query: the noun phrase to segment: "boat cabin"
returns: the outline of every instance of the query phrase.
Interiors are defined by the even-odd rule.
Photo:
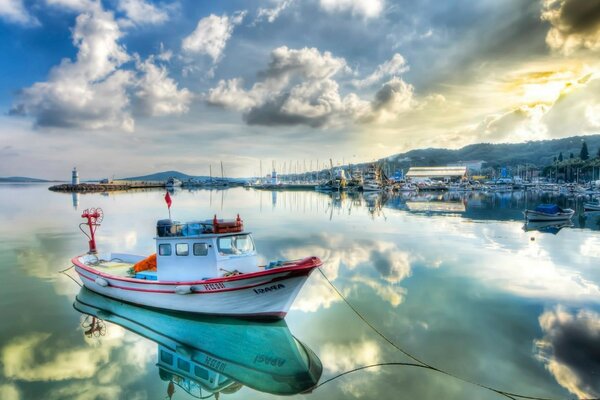
[[[242,221],[239,216],[234,220],[224,220],[215,218],[203,221],[193,221],[182,223],[168,219],[157,221],[156,252],[156,272],[158,281],[184,281],[201,280],[221,277],[230,274],[254,272],[258,271],[258,261],[255,246],[250,232],[245,232]]]

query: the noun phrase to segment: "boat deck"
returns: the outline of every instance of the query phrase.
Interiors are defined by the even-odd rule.
[[[134,263],[130,263],[121,261],[106,261],[100,260],[96,263],[85,263],[88,265],[101,272],[107,273],[113,275],[123,277],[133,277],[136,275],[131,273]]]

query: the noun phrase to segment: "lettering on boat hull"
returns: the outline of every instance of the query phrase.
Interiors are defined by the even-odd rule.
[[[280,289],[285,288],[285,285],[281,284],[275,284],[268,287],[263,288],[253,289],[256,294],[262,294]]]

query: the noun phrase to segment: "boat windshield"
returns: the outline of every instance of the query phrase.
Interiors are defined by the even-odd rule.
[[[236,235],[220,237],[218,240],[218,248],[220,253],[224,255],[242,255],[252,253],[255,249],[253,241],[250,235],[246,234],[242,234],[240,235]]]

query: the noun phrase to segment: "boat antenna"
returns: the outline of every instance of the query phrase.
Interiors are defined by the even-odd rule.
[[[81,217],[87,219],[87,222],[80,223],[79,227],[82,232],[88,237],[89,241],[89,254],[96,254],[97,250],[95,240],[95,233],[98,227],[103,219],[103,212],[101,208],[91,208],[83,211]],[[89,235],[82,227],[83,225],[87,225],[89,230]]]

